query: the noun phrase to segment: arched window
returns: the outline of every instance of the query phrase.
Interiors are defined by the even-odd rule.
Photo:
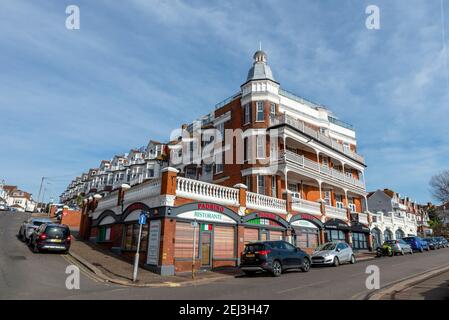
[[[378,228],[373,228],[371,232],[373,237],[374,243],[374,248],[380,247],[382,245],[382,241],[381,232]]]
[[[393,236],[392,232],[391,231],[387,229],[386,231],[385,229],[384,236],[384,241],[387,241],[392,240]]]
[[[396,239],[401,239],[405,237],[405,236],[404,232],[400,229],[398,229],[395,233]]]

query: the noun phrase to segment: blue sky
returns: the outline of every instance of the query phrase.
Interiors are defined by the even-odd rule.
[[[138,0],[118,1],[43,1],[1,0],[0,8],[0,177],[37,195],[41,176],[53,177],[46,186],[46,201],[51,196],[57,198],[74,175],[99,164],[100,160],[146,144],[149,138],[167,140],[170,130],[212,110],[215,104],[236,92],[244,81],[260,40],[274,74],[283,88],[327,106],[341,119],[354,125],[357,131],[359,150],[367,159],[367,190],[388,187],[422,202],[432,200],[427,187],[430,176],[449,167],[449,90],[443,48],[440,0],[300,1],[163,1]],[[65,7],[71,4],[79,5],[81,13],[81,30],[70,31],[65,28]],[[371,3],[380,7],[381,30],[365,29],[365,7]],[[445,34],[449,35],[449,2],[444,0]]]

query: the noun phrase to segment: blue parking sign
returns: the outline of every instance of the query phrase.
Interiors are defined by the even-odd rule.
[[[139,217],[139,224],[143,225],[146,224],[147,217],[145,212],[143,211],[142,211]]]

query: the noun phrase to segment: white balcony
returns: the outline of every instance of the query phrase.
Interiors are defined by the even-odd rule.
[[[309,171],[311,170],[316,175],[325,179],[332,179],[342,183],[348,184],[358,188],[365,189],[365,185],[362,181],[346,175],[340,171],[320,165],[318,163],[307,158],[302,155],[299,155],[293,152],[287,150],[281,152],[280,157],[280,162],[284,162],[283,161],[292,163]]]
[[[308,213],[314,215],[321,216],[321,211],[320,207],[321,207],[320,203],[306,200],[302,199],[292,198],[292,208],[294,211],[298,211],[302,213]]]
[[[209,183],[182,177],[177,177],[177,182],[176,195],[183,198],[201,201],[208,201],[213,202],[219,204],[226,205],[239,206],[239,190],[234,188],[227,187]]]
[[[161,189],[161,179],[155,179],[144,183],[140,184],[133,187],[125,192],[124,202],[129,203],[143,200],[160,195]]]
[[[365,213],[358,213],[359,222],[363,224],[367,224],[369,223],[368,220],[368,215]]]
[[[287,124],[302,132],[325,144],[333,149],[343,153],[353,159],[361,163],[365,163],[364,157],[356,153],[349,149],[345,148],[340,144],[334,140],[327,136],[307,126],[306,126],[304,122],[284,114],[276,118],[271,119],[271,125]]]
[[[276,198],[255,193],[251,192],[247,192],[246,201],[246,205],[248,209],[252,209],[273,212],[286,214],[286,200]]]
[[[347,210],[343,208],[339,208],[327,205],[325,205],[325,210],[326,216],[343,220],[347,220]]]

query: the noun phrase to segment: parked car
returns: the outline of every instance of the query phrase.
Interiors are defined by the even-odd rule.
[[[40,252],[41,250],[58,251],[66,252],[69,251],[71,243],[71,238],[69,226],[51,223],[45,223],[40,225],[38,229],[34,231],[30,238],[30,245],[34,253]]]
[[[18,237],[23,241],[28,242],[32,234],[38,227],[44,223],[51,223],[52,221],[51,219],[47,218],[30,218],[26,220],[21,224],[18,234]]]
[[[10,208],[6,205],[2,204],[0,206],[0,211],[8,211],[9,209]]]
[[[352,264],[356,263],[356,259],[351,247],[345,242],[328,242],[318,247],[313,253],[312,256],[312,265],[329,265],[338,266],[342,263],[346,263],[348,262]]]
[[[422,252],[425,250],[429,251],[428,250],[430,249],[427,243],[428,242],[423,241],[422,238],[421,238],[417,236],[409,236],[411,237],[406,237],[401,240],[403,240],[412,247],[413,250],[416,251]]]
[[[434,241],[437,241],[440,248],[444,248],[448,246],[448,241],[443,237],[440,236],[436,237],[432,237],[436,240]]]
[[[423,241],[424,241],[428,244],[429,248],[429,249],[434,250],[438,248],[439,248],[438,242],[435,239],[431,238],[424,238]]]
[[[311,262],[309,255],[300,249],[285,241],[262,241],[247,244],[242,255],[240,268],[245,274],[250,275],[260,271],[267,271],[276,277],[281,275],[283,271],[290,269],[299,269],[304,272],[308,272],[310,268]]]
[[[405,242],[404,240],[400,239],[398,240],[390,240],[386,241],[390,246],[392,248],[393,254],[399,255],[398,254],[404,255],[406,253],[413,254],[413,251],[412,246]]]
[[[439,236],[441,237],[437,237],[440,238],[442,242],[444,247],[446,248],[449,247],[449,242],[445,237]]]

